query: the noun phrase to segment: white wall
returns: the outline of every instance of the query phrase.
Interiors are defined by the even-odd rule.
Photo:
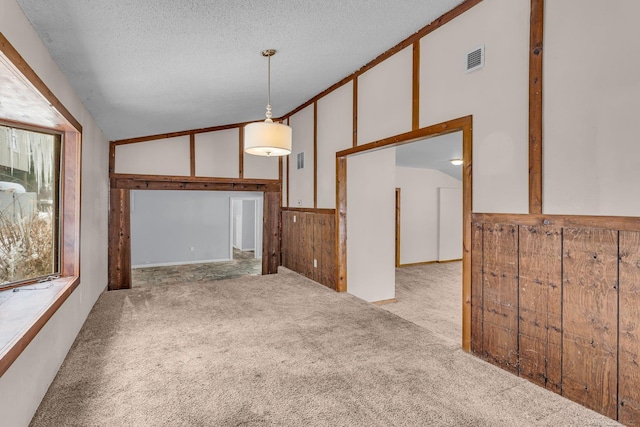
[[[107,243],[108,199],[108,142],[70,86],[14,0],[0,0],[0,30],[47,86],[83,126],[82,150],[81,219],[81,283],[7,371],[0,379],[0,417],[2,425],[11,427],[27,425],[54,377],[89,312],[100,294],[107,287]]]
[[[440,260],[439,251],[439,187],[462,188],[462,182],[437,170],[405,167],[396,167],[396,187],[401,189],[400,264],[410,264]],[[462,206],[459,211],[450,214],[462,217]],[[462,242],[462,237],[456,242],[461,248]],[[460,231],[463,223],[459,223]]]
[[[358,145],[364,144],[402,133],[410,131],[412,124],[412,90],[413,48],[410,46],[392,56],[361,75],[358,79],[358,102],[357,139]]]
[[[353,144],[353,83],[349,82],[317,101],[317,170],[317,208],[335,209],[336,200],[336,177],[335,173],[336,163],[336,152],[351,148]]]
[[[189,136],[181,136],[179,137],[169,138],[116,146],[115,165],[115,172],[126,174],[163,175],[186,176],[190,176],[190,147]]]
[[[195,170],[196,176],[210,177],[239,178],[239,149],[240,145],[239,134],[239,129],[235,128],[226,130],[204,133],[195,135]]]
[[[640,198],[636,197],[640,176],[638,161],[640,154],[636,125],[640,108],[640,90],[638,44],[640,33],[637,18],[640,13],[640,2],[628,0],[610,1],[563,0],[546,2],[545,7],[544,105],[543,170],[543,212],[553,214],[605,215],[640,216]]]
[[[445,188],[439,188],[439,210],[438,255],[438,261],[460,260],[463,256],[463,193],[462,188]]]
[[[391,178],[395,173],[395,149],[392,148],[365,154],[352,156],[347,159],[347,183],[347,292],[367,301],[381,301],[395,298],[395,182]]]
[[[255,249],[255,233],[256,211],[256,202],[252,200],[243,200],[242,203],[243,207],[242,220],[242,243],[241,250],[246,251]]]
[[[229,260],[233,258],[230,252],[230,198],[241,196],[262,197],[261,193],[240,194],[236,192],[156,190],[151,191],[136,190],[131,192],[131,262],[134,267],[183,264]],[[246,232],[253,241],[253,230],[248,231],[243,228],[243,240]],[[255,216],[255,206],[250,214]],[[241,216],[248,215],[243,209]]]
[[[528,67],[530,0],[485,0],[421,40],[420,97],[420,127],[426,126],[468,115],[473,115],[473,212],[528,213]],[[486,46],[485,68],[464,74],[465,54],[482,44]],[[545,49],[551,44],[547,40]]]
[[[293,132],[293,150],[289,158],[289,206],[296,207],[314,208],[314,105],[312,104],[291,117],[290,121]],[[299,153],[304,153],[304,168],[297,170],[297,157]]]

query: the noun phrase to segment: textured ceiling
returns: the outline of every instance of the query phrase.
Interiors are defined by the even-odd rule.
[[[451,164],[450,159],[462,159],[462,131],[418,141],[400,146],[396,148],[396,165],[406,167],[433,169],[438,170],[462,181],[462,165],[458,166]]]
[[[278,49],[278,54],[272,60],[272,100],[274,116],[282,116],[367,63],[463,1],[455,0],[198,0],[17,0],[53,57],[101,128],[111,140],[255,120],[263,117],[266,103],[266,60],[259,53],[266,48]]]

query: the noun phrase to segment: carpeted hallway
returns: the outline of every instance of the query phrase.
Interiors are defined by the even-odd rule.
[[[97,302],[33,420],[31,426],[476,426],[603,426],[617,423],[464,353],[457,343],[452,343],[433,332],[345,293],[340,295],[283,268],[279,274],[192,284],[167,285],[104,293]]]

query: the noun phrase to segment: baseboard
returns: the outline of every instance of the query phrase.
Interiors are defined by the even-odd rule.
[[[161,263],[153,263],[137,265],[132,265],[131,267],[132,269],[145,268],[157,267],[172,266],[183,265],[200,264],[222,262],[227,262],[232,260],[228,258],[224,259],[202,260],[188,261],[184,261]]]
[[[391,299],[376,301],[371,302],[371,304],[377,305],[377,306],[389,304],[398,302],[396,298],[393,298]]]
[[[438,260],[422,262],[414,263],[400,264],[395,267],[401,268],[406,267],[410,267],[426,265],[437,264],[456,262],[462,261],[462,259],[453,259],[449,260]]]

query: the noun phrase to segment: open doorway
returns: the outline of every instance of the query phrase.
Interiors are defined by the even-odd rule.
[[[252,197],[231,197],[230,204],[230,221],[231,225],[230,230],[231,234],[230,239],[230,256],[232,260],[240,260],[261,259],[262,255],[261,250],[261,238],[260,203],[260,198]]]
[[[261,274],[262,270],[261,253],[262,237],[263,193],[248,193],[221,191],[143,190],[132,190],[130,198],[132,287],[166,285],[189,282],[201,282]],[[229,215],[234,199],[247,199],[247,218],[251,220],[252,247],[250,257],[234,260],[232,235],[233,225]]]
[[[431,272],[413,274],[408,278],[424,284],[427,278],[439,276],[434,291],[443,290],[445,280],[450,283],[452,292],[446,297],[450,308],[434,318],[432,324],[436,329],[448,321],[454,325],[453,333],[447,334],[450,341],[455,344],[462,342],[463,349],[468,350],[470,341],[471,258],[469,251],[471,243],[471,198],[472,116],[467,116],[360,146],[337,153],[337,170],[338,194],[344,195],[344,201],[339,197],[336,218],[338,232],[339,290],[346,291],[367,301],[390,307],[400,307],[396,290],[396,257],[399,264],[409,264],[416,268],[436,267],[451,268],[453,272],[438,274]],[[426,139],[437,145],[438,138],[455,133],[462,136],[461,158],[462,204],[462,221],[456,221],[458,230],[457,248],[462,248],[462,262],[456,260],[458,255],[445,255],[445,248],[440,248],[439,234],[441,224],[436,223],[434,232],[429,240],[432,258],[410,260],[408,248],[396,239],[396,226],[399,217],[402,226],[402,212],[396,216],[396,200],[400,200],[400,209],[404,209],[405,191],[396,192],[397,181],[388,177],[396,176],[396,149]],[[445,297],[427,291],[432,308],[428,308],[424,301],[419,301],[418,306],[414,311],[418,319],[426,320],[425,310],[429,309],[433,314],[444,307]],[[449,214],[439,212],[439,197],[460,199],[457,195],[452,197],[440,188],[459,188],[460,179],[456,185],[438,185],[435,190],[435,201],[426,204],[436,208],[435,217],[449,220]],[[403,273],[410,272],[409,267],[399,267]],[[457,156],[447,155],[447,163]],[[412,207],[409,212],[415,213]],[[417,186],[419,190],[425,186]]]

